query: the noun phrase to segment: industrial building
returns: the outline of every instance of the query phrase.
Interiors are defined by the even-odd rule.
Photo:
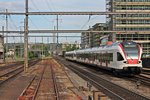
[[[143,55],[144,53],[146,57],[147,54],[150,54],[150,13],[149,15],[150,9],[150,0],[106,0],[106,10],[109,12],[127,12],[125,13],[132,12],[148,12],[145,14],[127,14],[111,15],[107,15],[106,18],[106,23],[98,23],[93,26],[94,27],[87,29],[90,30],[100,30],[98,31],[107,30],[112,30],[117,31],[119,32],[111,34],[111,40],[114,41],[121,41],[125,40],[129,41],[132,40],[138,43],[142,46],[143,50]],[[99,44],[98,42],[101,36],[107,35],[109,34],[103,33],[82,33],[81,43],[81,47],[83,48],[87,48],[92,47],[99,46]],[[127,32],[122,33],[118,31],[136,31],[131,33]],[[138,32],[140,31],[145,31],[144,33]]]
[[[150,13],[149,15],[150,9],[150,0],[106,0],[106,8],[108,12],[127,12],[125,13],[134,12],[145,12],[145,14],[128,14],[112,15],[108,15],[107,18],[107,23],[109,26],[109,30],[127,31],[135,31],[135,33],[127,33],[129,32],[123,33],[116,33],[116,41],[128,40],[132,40],[138,43],[140,43],[143,48],[143,53],[146,54],[150,54],[150,32],[147,31],[150,31]],[[141,30],[142,31],[146,31],[143,33],[139,32],[137,32]]]
[[[105,32],[99,33],[94,33],[86,32],[82,32],[81,35],[81,48],[87,48],[96,47],[100,45],[100,41],[99,41],[101,37],[108,34],[109,33],[103,33]],[[108,30],[108,25],[107,27],[106,23],[96,23],[95,25],[88,29],[88,31],[92,31],[93,30],[97,31]]]

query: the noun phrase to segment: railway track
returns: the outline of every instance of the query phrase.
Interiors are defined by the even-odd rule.
[[[23,72],[23,67],[20,67],[16,69],[6,73],[0,76],[0,85],[1,85],[10,79],[16,76],[22,72]]]
[[[124,79],[132,81],[136,83],[137,82],[139,82],[140,85],[144,85],[150,87],[150,75],[149,77],[150,73],[146,72],[143,72],[139,75],[134,75],[132,78],[128,77],[130,78],[124,77]]]
[[[35,76],[34,76],[23,92],[21,94],[19,98],[19,100],[23,99],[21,98],[24,97],[29,100],[35,100],[38,90],[40,86],[41,81],[45,70],[45,67],[44,67],[40,76],[41,77]]]
[[[11,64],[5,66],[1,66],[0,69],[0,71],[3,71],[10,68],[14,68],[15,67],[23,64],[23,62],[19,62]]]
[[[9,80],[13,78],[25,70],[23,69],[23,65],[20,66],[20,64],[19,65],[17,64],[18,66],[20,66],[20,67],[17,67],[17,68],[12,68],[13,69],[5,72],[5,73],[3,73],[2,75],[0,75],[0,86]],[[38,62],[39,60],[35,60],[36,61],[30,62],[29,66],[31,66]],[[7,70],[7,68],[3,68],[4,71],[4,69]],[[15,64],[16,65],[16,64]],[[15,67],[16,67],[16,66]]]
[[[61,60],[61,61],[65,66],[69,68],[83,78],[88,81],[93,85],[98,88],[98,89],[102,91],[109,97],[114,100],[149,100],[149,98],[143,96],[129,90],[115,84],[105,79],[99,75],[98,75],[94,73],[89,72],[88,70],[84,70],[81,68],[80,68],[76,65],[72,63],[64,61],[65,60]]]
[[[8,65],[2,66],[0,68],[0,72],[5,70],[15,68],[17,66],[23,65],[23,61],[21,61],[19,62],[13,63]],[[40,60],[29,60],[29,62],[31,66],[34,65],[33,61],[34,62],[36,63]],[[32,65],[31,64],[32,62]]]
[[[149,75],[150,75],[150,72],[143,71],[142,74]]]
[[[54,87],[55,94],[56,100],[60,100],[59,91],[57,83],[55,74],[53,69],[52,66],[50,66],[51,70],[52,76]]]
[[[25,99],[30,100],[35,100],[39,99],[44,100],[42,99],[46,100],[44,99],[49,100],[49,99],[54,100],[60,100],[59,95],[59,93],[56,80],[55,74],[51,65],[50,67],[48,64],[48,62],[45,63],[47,64],[40,64],[40,66],[42,65],[43,68],[41,73],[39,74],[41,75],[38,75],[34,76],[30,82],[21,94],[18,99],[19,100]],[[53,92],[52,94],[51,87],[53,88]],[[50,88],[47,88],[48,87]]]
[[[150,87],[150,77],[146,77],[150,75],[150,73],[148,72],[143,71],[142,74],[133,76],[128,76],[130,77],[126,76],[124,78],[124,75],[120,76],[118,77],[120,77],[128,81],[131,81],[135,83],[140,82],[140,85],[142,85]],[[97,70],[97,69],[109,75],[117,77],[119,76],[117,75],[115,75],[111,72],[107,70],[103,69],[99,69],[96,67],[91,67],[90,65],[86,65],[89,69],[92,69]],[[81,63],[81,65],[85,66],[85,64],[83,64]],[[79,63],[79,64],[80,64],[80,63]]]
[[[145,85],[150,87],[150,78],[147,77],[142,75],[137,75],[135,76],[131,79],[129,79],[135,82],[138,82],[139,80],[140,84]]]

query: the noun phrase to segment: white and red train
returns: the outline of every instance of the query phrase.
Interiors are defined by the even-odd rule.
[[[141,57],[142,53],[142,49],[139,44],[136,43],[131,41],[127,41],[125,42],[116,42],[109,45],[102,46],[98,47],[85,49],[72,51],[68,52],[65,53],[65,58],[69,60],[75,61],[92,65],[97,66],[103,68],[112,70],[114,73],[118,73],[119,72],[127,74],[139,74],[141,73],[142,65]]]

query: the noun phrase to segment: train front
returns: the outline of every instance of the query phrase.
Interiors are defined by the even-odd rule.
[[[142,49],[139,44],[138,44],[134,42],[123,42],[121,43],[123,52],[124,53],[125,61],[124,60],[125,65],[123,69],[124,70],[127,72],[129,72],[131,74],[140,74],[141,72],[142,64],[141,57],[142,53]]]

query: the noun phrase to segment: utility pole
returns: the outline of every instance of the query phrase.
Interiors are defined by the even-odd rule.
[[[58,54],[58,45],[59,44],[58,40],[59,42],[58,37],[58,32],[57,34],[57,44],[56,49],[57,47],[56,51]],[[57,21],[57,32],[58,30],[58,26],[59,28],[58,22],[59,18],[58,20],[58,14],[56,19]]]
[[[14,56],[13,60],[16,60],[16,46],[15,41],[15,37],[13,37],[14,43],[13,47],[14,45]]]
[[[55,42],[56,40],[55,33],[53,33],[53,43],[57,43]],[[55,31],[55,27],[54,25],[54,29]]]
[[[23,50],[22,43],[22,37],[21,32],[22,30],[20,25],[20,57],[22,60],[22,48]]]
[[[5,51],[4,38],[4,26],[2,26],[2,30],[3,34],[2,32],[3,40],[2,39],[3,46],[3,61],[5,64]]]
[[[46,47],[48,51],[46,52],[45,50],[45,55],[47,56],[49,52],[49,37],[47,37],[47,42]]]
[[[28,68],[28,0],[26,0],[25,7],[26,10],[25,15],[26,15],[25,20],[25,27],[24,40],[24,71],[27,72]]]
[[[8,34],[8,15],[6,14],[6,50],[6,54],[8,51],[8,36],[7,38]],[[6,9],[6,12],[7,14],[8,13],[8,9]],[[7,54],[6,57],[7,59]]]
[[[37,50],[36,38],[35,36],[35,45],[34,50],[36,51]],[[35,57],[36,53],[35,51],[34,54]]]
[[[89,47],[90,49],[92,45],[91,44],[91,40],[92,36],[91,38],[91,32],[89,32]],[[89,26],[90,31],[92,31],[91,28],[91,26]]]
[[[42,38],[42,60],[43,58],[44,52],[43,54],[44,48],[43,37]]]

